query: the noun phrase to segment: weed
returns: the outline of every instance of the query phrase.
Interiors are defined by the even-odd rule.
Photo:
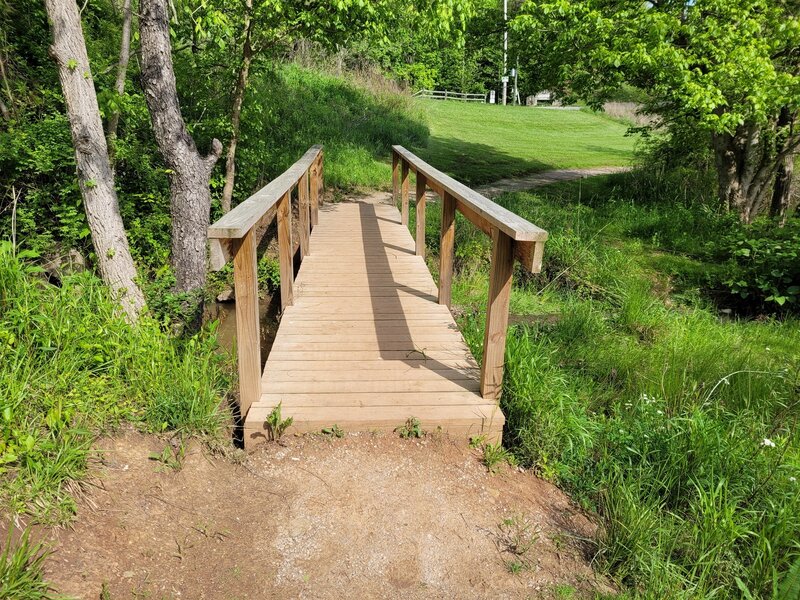
[[[33,544],[30,540],[30,530],[25,530],[16,544],[13,539],[13,528],[9,528],[5,546],[0,553],[0,598],[34,600],[46,600],[56,598],[49,585],[43,579],[44,562],[48,554],[41,544]]]
[[[515,515],[503,520],[498,526],[498,531],[496,537],[496,544],[500,552],[512,556],[506,563],[508,570],[513,573],[529,569],[533,563],[529,553],[539,539],[541,528],[523,515]]]
[[[421,438],[425,435],[421,428],[421,424],[418,418],[414,417],[409,417],[404,424],[394,429],[402,439],[417,438]]]
[[[160,453],[153,452],[149,454],[149,459],[160,463],[158,470],[170,470],[177,471],[181,469],[183,460],[185,456],[185,446],[181,440],[175,445],[168,443]]]
[[[337,438],[343,438],[345,434],[344,430],[336,424],[328,428],[324,428],[320,431],[325,435]]]
[[[482,451],[483,453],[483,461],[485,465],[491,473],[496,473],[502,464],[516,465],[516,459],[513,454],[507,450],[499,443],[494,444],[488,443],[483,445]]]
[[[282,419],[281,412],[282,403],[278,403],[278,405],[274,407],[265,420],[265,424],[270,442],[280,440],[287,428],[291,426],[293,422],[293,417],[289,417],[286,419]]]
[[[486,435],[478,435],[470,437],[469,444],[470,448],[475,449],[482,448],[486,443]]]

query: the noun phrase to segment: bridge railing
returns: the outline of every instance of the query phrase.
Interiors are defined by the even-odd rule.
[[[412,96],[416,98],[442,100],[456,100],[466,102],[475,102],[486,103],[486,94],[480,93],[463,93],[444,90],[430,90],[425,89],[417,91]]]
[[[409,225],[409,172],[416,173],[416,255],[425,257],[425,228],[426,190],[430,189],[441,198],[442,211],[440,249],[439,303],[450,307],[453,270],[455,231],[455,216],[456,210],[492,239],[492,256],[480,383],[481,395],[485,398],[497,400],[501,395],[504,364],[504,355],[513,269],[515,260],[530,272],[540,272],[544,245],[548,237],[547,232],[431,166],[401,146],[393,146],[393,200],[400,201],[402,224]]]
[[[318,212],[323,190],[324,162],[322,146],[317,145],[312,147],[295,163],[282,174],[241,203],[209,227],[208,234],[211,245],[211,268],[220,270],[229,260],[233,261],[236,304],[237,347],[240,390],[240,412],[243,419],[250,406],[260,398],[261,367],[257,267],[257,249],[259,238],[277,216],[280,275],[281,303],[283,309],[293,304],[294,260],[298,245],[292,241],[292,197],[296,197],[298,208],[299,256],[300,260],[309,253],[310,231],[318,223]]]

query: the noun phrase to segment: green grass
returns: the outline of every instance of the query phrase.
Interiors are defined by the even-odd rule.
[[[800,569],[800,444],[794,434],[800,413],[800,323],[796,318],[747,320],[720,316],[703,287],[716,265],[703,263],[703,247],[714,231],[729,227],[727,219],[692,201],[670,182],[650,182],[650,193],[662,202],[643,202],[645,183],[634,174],[552,186],[533,193],[506,194],[498,202],[549,231],[542,274],[530,276],[517,269],[510,310],[524,323],[509,328],[502,407],[507,417],[504,441],[519,462],[560,485],[585,507],[597,512],[601,525],[596,564],[618,581],[631,597],[665,598],[780,597],[779,587],[791,585],[788,573]],[[490,248],[487,237],[459,218],[456,244],[457,268],[452,297],[461,312],[460,327],[477,358],[481,353]],[[436,208],[429,211],[426,240],[437,251],[439,218]],[[428,262],[435,269],[435,254]]]
[[[497,105],[418,100],[416,105],[425,112],[430,129],[430,137],[427,144],[419,144],[415,149],[424,160],[462,181],[473,185],[491,182],[502,178],[523,175],[551,169],[628,165],[633,157],[634,138],[624,136],[628,126],[585,110],[575,111],[528,107],[503,107]]]
[[[133,422],[144,430],[202,436],[209,440],[221,433],[227,417],[223,401],[231,382],[225,360],[214,352],[216,343],[212,332],[206,331],[187,339],[171,337],[157,322],[144,317],[136,327],[129,326],[117,312],[100,280],[88,272],[65,277],[61,288],[48,284],[34,264],[13,255],[9,242],[0,242],[0,509],[7,514],[27,513],[40,523],[63,523],[70,520],[76,509],[70,486],[84,476],[95,435],[112,431],[124,421]]]

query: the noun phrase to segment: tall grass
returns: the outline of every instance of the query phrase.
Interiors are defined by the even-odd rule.
[[[740,320],[723,317],[696,289],[698,279],[715,269],[695,256],[670,251],[681,243],[689,251],[701,249],[709,237],[701,235],[702,223],[720,229],[728,227],[726,219],[689,201],[665,205],[637,198],[614,180],[564,184],[533,194],[508,194],[499,201],[549,231],[543,274],[532,276],[518,272],[511,303],[513,313],[532,316],[528,325],[516,325],[509,330],[502,408],[508,418],[504,438],[520,462],[559,484],[600,517],[602,526],[596,553],[597,563],[637,597],[653,598],[779,597],[800,560],[800,445],[795,434],[800,408],[800,324],[795,318]],[[481,351],[488,270],[488,245],[481,234],[462,222],[457,242],[463,255],[454,286],[454,302],[460,306],[462,330],[476,355]],[[428,238],[437,238],[438,218],[431,210]],[[558,318],[536,319],[555,312]]]
[[[91,444],[96,434],[112,430],[124,421],[132,421],[148,431],[175,431],[182,434],[212,436],[220,432],[225,420],[225,406],[220,406],[229,384],[226,366],[214,352],[215,342],[212,332],[204,332],[188,340],[172,339],[157,322],[145,318],[133,328],[120,317],[101,282],[89,272],[66,277],[61,288],[48,284],[34,265],[14,256],[9,243],[0,243],[0,484],[0,506],[10,512],[27,512],[42,522],[65,522],[71,517],[75,504],[67,489],[71,481],[79,480],[85,473]]]

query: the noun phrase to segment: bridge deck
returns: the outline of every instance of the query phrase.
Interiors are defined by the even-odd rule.
[[[283,417],[295,418],[290,432],[314,432],[336,424],[346,431],[392,431],[411,416],[419,418],[425,431],[443,430],[458,437],[485,434],[490,441],[500,440],[504,418],[494,401],[479,396],[479,368],[465,343],[448,308],[437,303],[437,288],[423,258],[415,255],[415,244],[396,207],[380,200],[369,199],[325,205],[319,212],[319,223],[311,232],[309,255],[304,258],[294,286],[294,304],[285,310],[263,373],[261,399],[250,407],[245,424],[245,441],[250,444],[264,438],[266,417],[280,401]]]

